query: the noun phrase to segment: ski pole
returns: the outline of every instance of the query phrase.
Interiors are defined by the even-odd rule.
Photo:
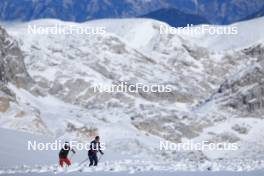
[[[101,154],[98,160],[98,163],[100,161],[103,155]]]
[[[80,165],[78,166],[81,166],[83,164],[87,161],[88,161],[89,158],[87,158],[78,164]]]
[[[73,158],[74,154],[73,152],[70,157],[69,156],[70,160]]]

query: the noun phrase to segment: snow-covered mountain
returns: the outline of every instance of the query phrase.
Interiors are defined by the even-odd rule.
[[[251,14],[242,20],[247,20],[254,19],[255,18],[264,16],[264,5],[260,10],[252,14]]]
[[[204,169],[211,167],[216,170],[222,168],[241,169],[242,165],[225,166],[235,159],[252,169],[263,168],[261,164],[255,164],[263,155],[263,136],[259,135],[264,125],[263,116],[263,42],[264,38],[262,26],[264,22],[264,18],[233,24],[238,30],[238,35],[212,35],[206,34],[194,35],[160,34],[160,25],[168,25],[158,21],[146,19],[99,20],[82,23],[63,22],[58,20],[39,20],[26,23],[2,23],[8,34],[1,28],[0,38],[1,54],[0,62],[1,74],[0,127],[36,134],[44,134],[57,139],[75,139],[86,142],[99,133],[109,147],[108,153],[119,153],[121,158],[138,158],[149,161],[158,160],[162,163],[164,159],[170,163],[184,161],[195,161],[191,168],[201,169],[205,162],[209,162]],[[168,140],[174,142],[199,141],[206,140],[214,142],[237,142],[240,147],[237,151],[214,152],[206,151],[175,152],[165,152],[158,149],[160,140]],[[102,92],[94,92],[93,87],[99,84],[108,85],[117,84],[121,82],[126,82],[130,84],[142,83],[146,85],[154,84],[171,86],[172,91],[168,93],[147,93],[141,90],[137,93],[117,92],[112,93]],[[51,27],[55,25],[65,26],[76,25],[80,27],[105,27],[106,33],[92,35],[82,34],[65,35],[43,34],[33,34],[28,31],[28,25],[42,27]],[[249,26],[258,27],[253,33]],[[249,164],[244,160],[250,159]]]
[[[35,19],[46,18],[57,18],[63,20],[80,22],[81,21],[86,21],[90,19],[105,18],[127,17],[136,16],[147,13],[150,11],[155,10],[161,6],[165,6],[167,4],[161,0],[122,0],[73,0],[47,0],[43,1],[25,0],[18,1],[14,0],[2,0],[0,3],[0,20],[19,20],[26,21]]]
[[[22,103],[16,96],[15,92],[12,91],[8,85],[9,84],[18,88],[25,89],[31,91],[34,81],[30,76],[27,71],[24,62],[23,54],[19,47],[17,42],[7,34],[3,28],[0,28],[0,52],[1,56],[0,63],[0,97],[0,107],[1,117],[0,122],[2,127],[12,128],[20,130],[30,131],[32,127],[36,127],[35,133],[42,133],[42,134],[47,132],[45,125],[39,115],[39,111],[28,104]]]
[[[215,24],[228,24],[236,22],[241,20],[254,13],[258,11],[263,7],[264,3],[262,0],[213,0],[207,1],[209,0],[198,0],[196,1],[192,1],[197,4],[196,9],[200,15],[208,19],[211,23]]]
[[[210,24],[210,22],[206,19],[198,15],[191,14],[187,14],[180,11],[174,8],[167,8],[163,9],[159,9],[151,12],[140,17],[147,18],[149,18],[157,20],[162,21],[172,26],[177,27],[184,27],[191,24],[193,25],[204,24]]]
[[[213,24],[229,24],[244,19],[250,15],[258,12],[264,5],[263,0],[185,0],[109,0],[45,0],[41,1],[29,0],[0,0],[0,20],[5,21],[15,20],[26,21],[45,18],[54,18],[68,21],[83,22],[90,19],[113,18],[136,17],[148,14],[157,10],[169,8],[174,8],[187,15],[193,14],[206,19]],[[160,19],[166,18],[164,17]]]

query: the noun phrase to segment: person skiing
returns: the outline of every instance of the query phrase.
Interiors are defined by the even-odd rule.
[[[65,142],[65,143],[62,149],[60,150],[59,155],[59,164],[62,168],[65,162],[69,167],[71,164],[71,162],[69,158],[68,157],[69,151],[71,151],[75,154],[76,153],[74,149],[71,149],[70,144],[69,146],[69,142]]]
[[[100,137],[98,136],[97,135],[93,141],[91,141],[90,146],[90,150],[88,151],[88,155],[90,162],[89,167],[92,166],[97,166],[98,162],[98,159],[97,152],[100,152],[102,156],[103,154],[104,156],[104,154],[101,149],[100,142]]]

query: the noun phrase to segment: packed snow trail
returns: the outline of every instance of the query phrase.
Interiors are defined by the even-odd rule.
[[[231,172],[227,171],[213,172],[209,171],[205,172],[196,171],[196,172],[187,171],[189,172],[183,172],[177,171],[179,172],[159,171],[153,171],[139,172],[132,174],[131,174],[128,172],[108,172],[104,171],[98,172],[95,174],[98,176],[121,176],[128,175],[147,176],[160,176],[164,175],[169,176],[258,176],[263,175],[264,170],[257,170],[259,171],[245,172]],[[37,173],[11,173],[7,175],[14,176],[48,176],[46,175],[53,176],[61,176],[72,175],[69,173],[61,173],[55,174],[52,172],[41,172]],[[84,172],[75,172],[74,175],[77,176],[87,176],[88,174]]]
[[[208,172],[208,170],[213,171],[246,171],[263,170],[264,166],[264,160],[260,158],[250,159],[229,159],[215,160],[193,161],[182,159],[172,161],[172,160],[165,161],[156,159],[157,160],[138,159],[130,157],[127,155],[123,155],[118,157],[116,152],[113,157],[113,151],[106,151],[97,167],[88,167],[89,161],[84,162],[80,167],[79,164],[87,158],[87,151],[79,151],[72,159],[72,166],[62,172],[58,170],[58,174],[61,175],[68,173],[81,174],[81,172],[86,173],[97,172],[100,176],[100,173],[110,173],[122,174],[120,173],[140,174],[154,172],[178,173],[184,171],[186,172],[191,171],[203,171]],[[0,136],[2,140],[0,147],[0,156],[6,159],[0,160],[0,174],[5,176],[9,174],[14,175],[26,175],[33,176],[42,173],[51,173],[48,175],[53,175],[58,168],[58,151],[27,151],[27,141],[30,140],[50,141],[50,137],[45,137],[4,129],[0,129]],[[8,136],[8,138],[4,138],[3,136]]]
[[[125,173],[134,174],[155,172],[159,173],[160,172],[176,173],[181,172],[212,172],[216,173],[225,171],[226,172],[235,173],[239,171],[242,171],[246,173],[257,173],[256,169],[257,170],[263,169],[264,161],[238,161],[235,160],[231,161],[216,161],[199,163],[195,162],[165,162],[163,164],[156,162],[151,161],[129,160],[121,160],[117,161],[111,161],[102,162],[96,167],[89,167],[89,163],[88,161],[84,163],[80,166],[80,163],[73,163],[70,167],[62,169],[56,164],[52,165],[42,165],[29,166],[25,165],[8,169],[4,169],[0,170],[0,175],[15,174],[34,174],[43,173],[60,174],[75,173],[101,173]]]

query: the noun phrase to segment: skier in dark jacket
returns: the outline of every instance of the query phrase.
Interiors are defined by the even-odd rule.
[[[90,162],[89,166],[97,166],[98,162],[98,159],[97,152],[99,152],[103,155],[104,154],[101,149],[100,142],[100,137],[98,136],[96,136],[94,140],[90,143],[90,150],[88,151],[88,155]]]
[[[75,154],[76,153],[74,149],[71,149],[69,143],[67,142],[65,142],[64,147],[60,150],[59,155],[59,163],[62,168],[64,163],[66,163],[69,167],[71,164],[70,158],[69,160],[68,158],[69,151],[71,151]]]

